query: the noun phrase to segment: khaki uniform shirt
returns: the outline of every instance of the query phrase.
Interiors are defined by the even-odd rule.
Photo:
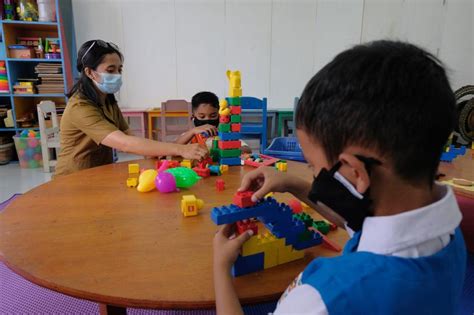
[[[55,176],[64,175],[80,170],[113,163],[113,155],[112,148],[100,144],[106,136],[115,131],[120,130],[124,132],[128,130],[129,126],[123,117],[117,104],[108,104],[98,106],[79,93],[75,93],[69,100],[61,120],[60,127],[60,151],[56,167]]]

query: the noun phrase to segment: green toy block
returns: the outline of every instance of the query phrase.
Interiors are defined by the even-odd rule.
[[[240,123],[241,121],[241,115],[231,115],[231,123]]]
[[[314,221],[312,225],[313,225],[313,227],[323,234],[326,235],[330,230],[330,225],[325,221]]]
[[[212,158],[213,162],[218,162],[219,160],[219,149],[215,149],[213,147],[210,151],[210,157]]]
[[[230,132],[231,130],[231,124],[221,124],[223,123],[219,124],[218,128],[219,132]]]
[[[305,230],[305,231],[298,235],[298,241],[299,241],[303,242],[311,239],[312,235],[311,231],[307,230]]]
[[[239,97],[231,97],[226,99],[228,100],[228,105],[233,106],[240,106],[241,104],[241,98]]]
[[[219,155],[221,158],[234,157],[240,157],[241,153],[241,149],[224,149],[226,150],[219,149]]]
[[[218,142],[220,142],[216,139],[213,139],[212,144],[212,149],[218,149]]]
[[[301,221],[305,224],[306,227],[309,227],[313,225],[313,220],[311,216],[304,212],[300,212],[302,213],[294,214],[293,217]]]

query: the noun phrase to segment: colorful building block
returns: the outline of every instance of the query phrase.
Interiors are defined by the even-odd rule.
[[[231,114],[232,115],[240,115],[242,113],[242,109],[241,106],[230,106]]]
[[[233,157],[229,158],[220,158],[219,161],[220,164],[224,164],[230,166],[234,166],[241,165],[241,159],[238,157]]]
[[[229,169],[229,165],[222,164],[221,166],[220,164],[220,170],[221,174],[223,174],[227,173]]]
[[[201,209],[202,209],[204,204],[203,200],[199,199],[198,199],[193,195],[184,195],[183,197],[182,195],[181,206],[181,210],[182,214],[186,217],[191,216],[196,216]]]
[[[224,123],[225,124],[230,122],[230,116],[228,115],[226,116],[221,116],[219,117],[219,121],[220,123]]]
[[[168,163],[169,161],[168,166],[168,168],[175,168],[179,166],[180,166],[180,162],[175,160],[169,160]]]
[[[240,88],[234,88],[229,90],[229,96],[231,97],[235,97],[242,96],[242,89]]]
[[[264,269],[264,253],[260,253],[256,254],[247,256],[243,256],[239,255],[232,268],[231,274],[235,277],[255,272],[260,271]]]
[[[248,230],[252,230],[254,234],[254,236],[257,236],[258,232],[258,226],[256,222],[253,220],[248,219],[244,220],[236,222],[237,232],[238,236]]]
[[[304,251],[302,250],[296,250],[292,248],[292,246],[287,245],[289,246],[283,246],[285,247],[279,249],[278,254],[278,265],[304,258]]]
[[[218,148],[221,149],[240,149],[241,147],[241,141],[239,140],[236,140],[232,141],[218,141]]]
[[[241,123],[234,123],[232,124],[231,125],[231,131],[234,132],[240,132],[241,130]]]
[[[241,123],[241,115],[231,115],[231,123]]]
[[[299,213],[301,213],[303,210],[302,202],[295,198],[288,200],[288,204],[292,210],[294,214]]]
[[[278,171],[285,172],[287,171],[287,162],[285,161],[280,161],[275,164],[275,167]]]
[[[220,132],[230,132],[231,130],[231,124],[227,123],[228,124],[221,123],[220,125],[219,123],[218,130]]]
[[[220,176],[221,174],[220,166],[218,165],[209,165],[208,167],[210,171],[211,174],[214,175]]]
[[[128,164],[128,173],[131,174],[138,174],[140,171],[139,164],[133,163],[135,164]]]
[[[192,168],[192,162],[189,160],[186,159],[182,160],[180,164],[182,166],[180,167]]]
[[[245,191],[241,192],[238,192],[234,195],[233,200],[233,204],[238,206],[242,208],[245,208],[253,206],[256,204],[255,202],[251,200],[253,193],[252,191]]]
[[[320,232],[325,235],[329,233],[330,229],[330,225],[325,221],[320,220],[322,221],[314,221],[312,224],[313,227]]]
[[[219,149],[219,155],[221,158],[225,158],[240,157],[241,154],[241,150],[240,148],[238,149]],[[240,158],[239,159],[239,165],[240,163]]]
[[[241,97],[227,97],[226,99],[228,103],[228,105],[233,106],[241,106]]]
[[[224,180],[221,179],[217,179],[216,182],[216,189],[217,191],[221,191],[225,190],[225,184]]]
[[[236,132],[226,133],[219,132],[218,135],[220,139],[220,140],[224,141],[235,140],[240,140],[241,136],[241,134]]]
[[[206,167],[207,168],[195,167],[193,169],[197,174],[199,176],[203,178],[206,178],[210,176],[210,169]]]
[[[319,233],[322,238],[323,242],[322,241],[322,246],[328,249],[338,252],[342,251],[342,248],[336,243],[332,241],[326,236],[317,231],[317,233]]]
[[[131,177],[127,179],[126,183],[127,187],[133,188],[138,186],[138,178],[134,177]]]

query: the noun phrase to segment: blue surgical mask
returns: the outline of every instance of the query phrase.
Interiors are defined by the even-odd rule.
[[[122,75],[120,74],[115,74],[105,73],[95,72],[99,74],[101,78],[101,82],[99,83],[94,80],[93,80],[96,85],[99,89],[101,91],[104,93],[108,94],[112,94],[116,93],[120,90],[122,83]]]

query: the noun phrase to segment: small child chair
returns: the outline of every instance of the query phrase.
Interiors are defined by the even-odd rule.
[[[43,165],[44,172],[51,172],[51,168],[55,167],[57,161],[53,157],[52,151],[55,151],[55,158],[58,155],[60,146],[59,127],[55,103],[51,101],[45,100],[47,101],[41,101],[37,106],[37,110],[38,116],[41,146],[42,151]],[[45,118],[49,116],[53,127],[47,128]]]
[[[241,133],[244,138],[249,138],[258,137],[260,140],[260,152],[263,153],[267,145],[267,98],[260,99],[253,97],[245,96],[247,97],[241,97],[241,105],[242,111],[249,110],[254,110],[261,111],[262,115],[262,121],[258,123],[247,123],[243,120],[241,127]]]
[[[192,128],[193,127],[191,119],[192,111],[191,107],[191,103],[184,100],[170,100],[161,103],[161,135],[162,133],[161,141],[166,141],[167,137],[180,135],[182,133]],[[178,123],[180,119],[182,123]],[[182,120],[186,120],[184,124]]]

